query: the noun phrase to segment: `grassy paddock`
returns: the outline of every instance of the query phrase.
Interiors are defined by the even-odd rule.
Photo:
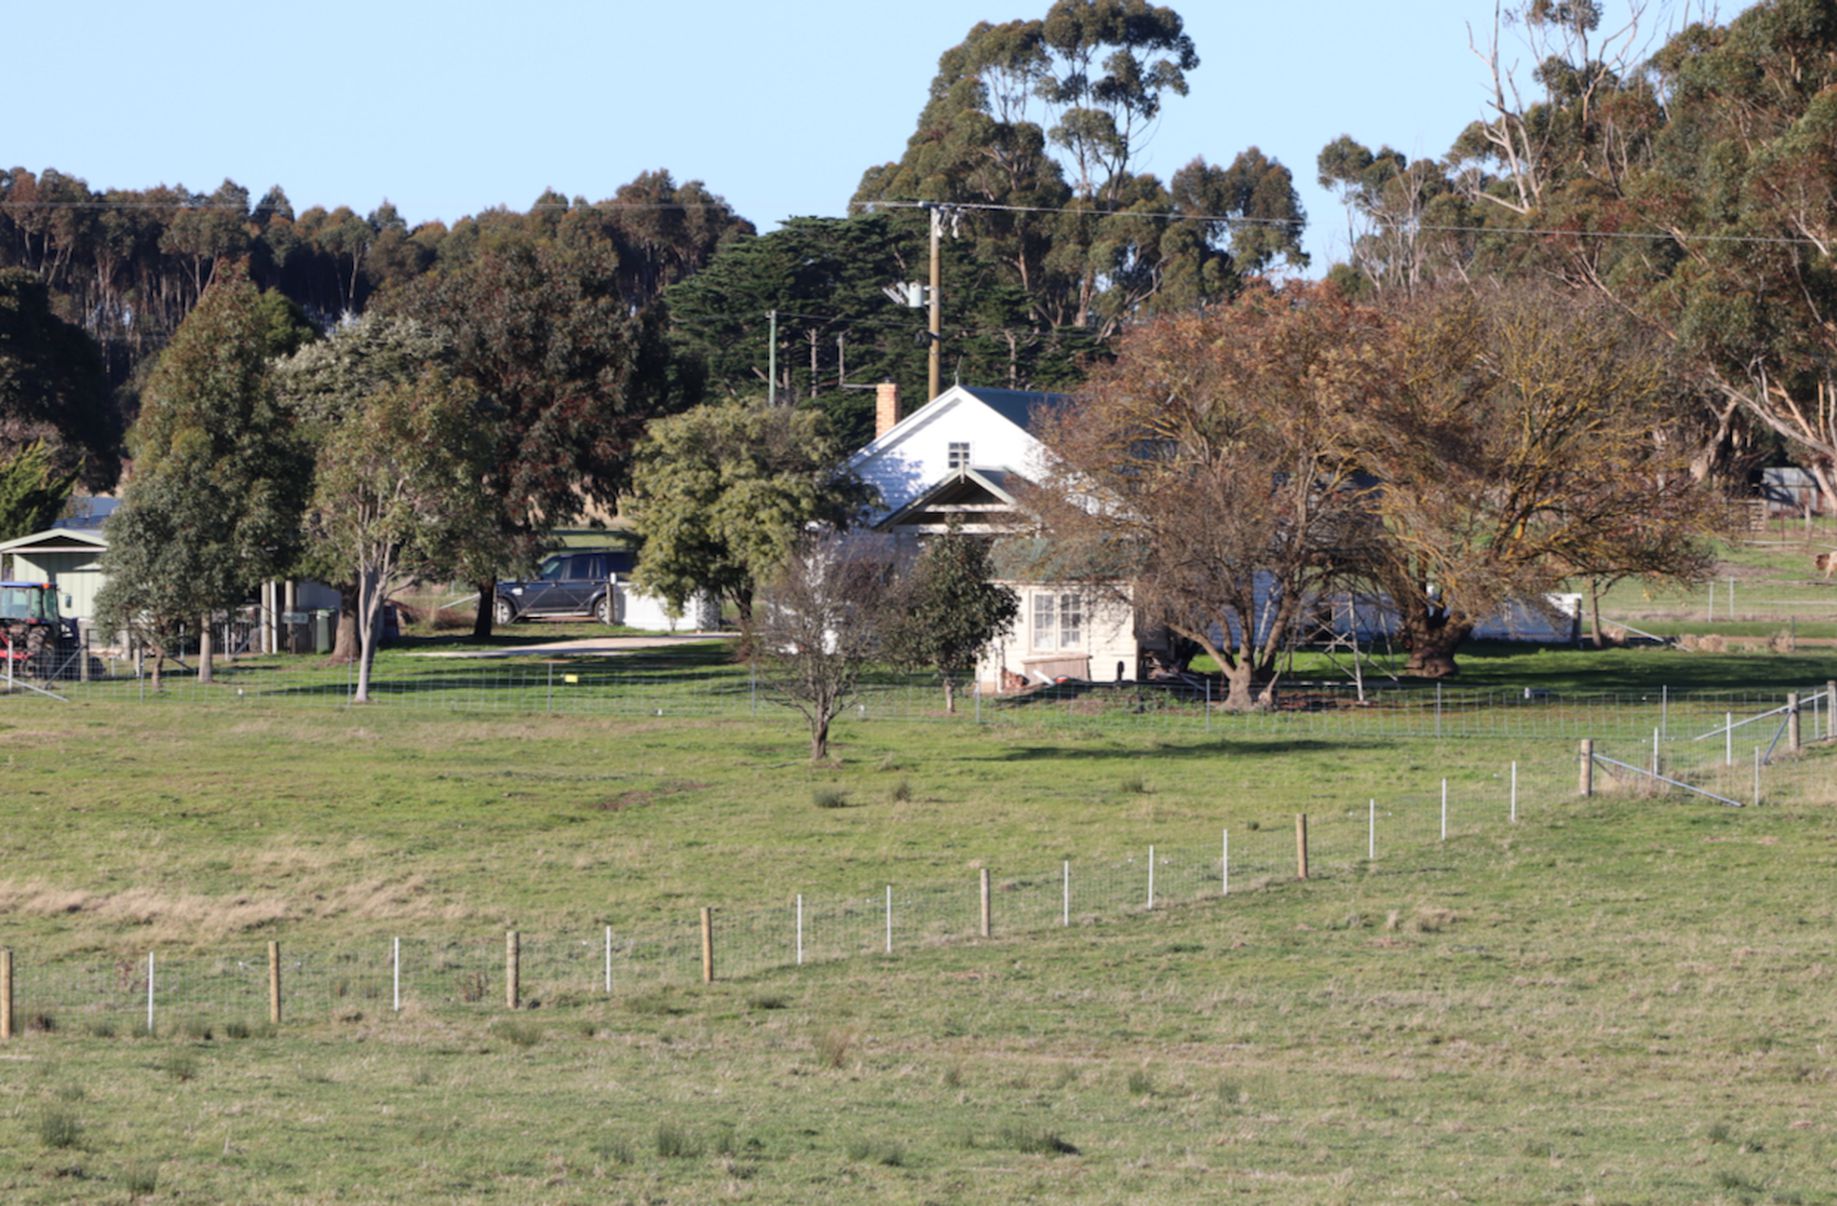
[[[837,765],[812,767],[783,719],[486,715],[399,708],[297,710],[266,702],[153,706],[99,700],[0,710],[7,822],[0,834],[0,941],[19,953],[26,1033],[0,1056],[0,1184],[8,1199],[591,1200],[1164,1200],[1220,1197],[1824,1201],[1837,1174],[1829,971],[1837,792],[1833,753],[1818,748],[1770,773],[1771,804],[1745,811],[1625,789],[1577,800],[1573,740],[1506,735],[1446,741],[1336,731],[852,722],[842,731]],[[686,974],[602,995],[544,977],[545,944],[588,942],[607,921],[680,935]],[[1634,690],[1646,676],[1756,694],[1833,671],[1819,660],[1626,652],[1600,660]],[[271,937],[309,957],[363,953],[342,975],[362,991],[301,996],[278,1032],[260,1017],[261,946]],[[139,1036],[131,980],[149,948],[178,976],[215,969],[257,991],[162,1004],[157,1036]],[[475,965],[486,970],[475,1000],[437,1002],[414,984],[403,1015],[391,1015],[377,975],[390,935],[450,984]],[[884,884],[899,886],[899,921],[934,886],[951,943],[901,939],[894,958],[867,954]],[[29,993],[45,968],[95,968],[128,1003],[110,1012],[36,1008]],[[507,926],[526,932],[539,1008],[509,1016],[490,977]],[[804,968],[780,967],[797,892],[844,940]],[[693,914],[706,903],[723,919],[721,950],[735,978],[694,985]],[[1052,925],[1062,859],[1104,896],[1065,930]],[[997,876],[996,939],[971,940],[977,870]],[[1153,915],[1137,903],[1148,844],[1173,860]],[[1315,880],[1293,882],[1293,813],[1312,817]],[[1221,828],[1233,831],[1233,895],[1221,901],[1207,887]],[[1366,799],[1382,804],[1379,860],[1364,861]],[[1507,765],[1521,763],[1521,823],[1504,822]],[[1451,840],[1438,841],[1440,778],[1450,779]]]
[[[1514,1200],[1825,1201],[1837,1162],[1828,1038],[1831,826],[1824,810],[1724,811],[1625,799],[1544,807],[1516,828],[1361,871],[1111,923],[769,973],[730,983],[546,1007],[519,1017],[375,1016],[238,1031],[179,1023],[155,1039],[67,1031],[27,1035],[1,1062],[0,1181],[13,1201],[169,1196],[195,1199],[832,1200],[932,1201],[1002,1195],[1039,1200],[1192,1200],[1236,1193],[1279,1200],[1361,1201],[1394,1196]]]

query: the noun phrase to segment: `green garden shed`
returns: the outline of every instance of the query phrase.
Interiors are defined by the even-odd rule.
[[[59,526],[0,543],[0,577],[18,580],[51,582],[58,588],[61,615],[88,624],[94,621],[95,597],[104,581],[100,563],[108,542],[101,530]]]

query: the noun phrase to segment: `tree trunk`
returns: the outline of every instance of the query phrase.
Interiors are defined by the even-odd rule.
[[[360,652],[357,665],[356,687],[352,702],[358,704],[369,703],[369,687],[374,648],[375,624],[372,620],[363,624],[360,642]]]
[[[369,688],[382,607],[383,585],[381,580],[361,583],[359,589],[359,651],[355,692],[352,703],[359,704],[369,703]]]
[[[496,580],[485,580],[476,584],[478,595],[478,603],[472,637],[476,642],[490,639],[493,633],[495,594]]]
[[[1226,687],[1225,697],[1220,705],[1223,710],[1230,712],[1247,712],[1255,709],[1256,701],[1254,690],[1254,669],[1249,661],[1240,659],[1233,664],[1223,664],[1221,669]]]
[[[1588,581],[1590,616],[1591,644],[1596,649],[1604,648],[1600,619],[1600,586],[1598,578],[1590,577]]]
[[[945,676],[943,682],[947,714],[954,715],[956,711],[955,700],[955,686],[954,681],[951,677]]]
[[[825,760],[828,756],[828,740],[830,721],[827,717],[813,717],[811,721],[811,761],[818,762]]]
[[[199,640],[199,663],[196,677],[199,684],[209,684],[213,681],[212,666],[214,647],[211,616],[206,615],[201,622]]]
[[[340,602],[333,649],[327,660],[327,665],[347,665],[359,656],[358,623],[358,600],[356,587],[341,584],[339,588]]]
[[[1402,619],[1401,625],[1404,642],[1410,654],[1403,673],[1413,676],[1434,679],[1448,678],[1458,674],[1454,653],[1473,630],[1474,623],[1418,604],[1408,609]]]
[[[161,689],[161,667],[163,660],[163,648],[153,646],[150,650],[152,657],[152,665],[151,676],[152,690],[157,694]]]

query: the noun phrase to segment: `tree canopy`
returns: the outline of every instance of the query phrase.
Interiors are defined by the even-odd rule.
[[[637,585],[680,608],[700,591],[719,595],[736,606],[744,624],[752,618],[754,596],[761,581],[783,564],[801,534],[811,525],[845,527],[868,499],[859,481],[837,469],[841,453],[817,413],[744,400],[704,406],[655,422],[638,455],[628,516],[644,541],[635,576]]]

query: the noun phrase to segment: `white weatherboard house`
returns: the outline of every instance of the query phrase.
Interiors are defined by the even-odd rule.
[[[1033,524],[1017,507],[1015,491],[1022,484],[1041,477],[1048,453],[1036,434],[1035,418],[1062,405],[1066,395],[1027,391],[953,386],[902,419],[895,385],[885,384],[876,391],[876,438],[852,456],[848,466],[880,494],[872,524],[906,544],[946,530],[953,521],[964,534],[991,537],[1032,532]],[[1019,595],[1019,614],[1011,630],[997,641],[978,670],[978,679],[989,689],[1064,679],[1135,680],[1143,649],[1130,608],[1071,583],[1014,580],[1006,583]]]

